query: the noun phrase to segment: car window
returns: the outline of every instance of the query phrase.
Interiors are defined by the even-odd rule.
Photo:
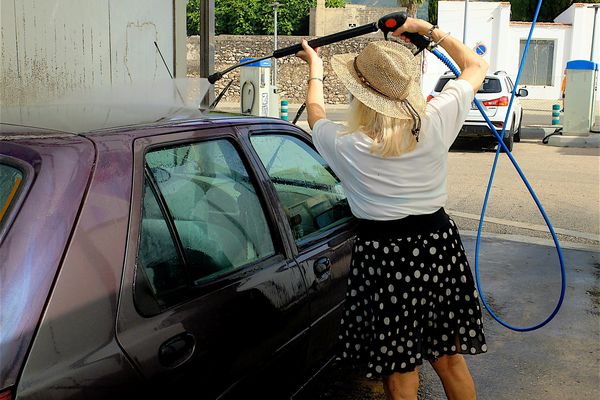
[[[20,189],[23,178],[23,173],[15,167],[4,164],[0,164],[0,224],[1,224],[11,205],[15,202],[19,188]]]
[[[346,197],[339,180],[335,175],[321,156],[311,147],[306,143],[295,137],[287,135],[253,135],[251,140],[276,189],[277,193],[286,213],[296,241],[308,240],[311,236],[329,229],[347,221],[351,218],[351,214]]]
[[[155,298],[163,305],[170,305],[173,295],[177,296],[177,291],[186,288],[188,283],[185,278],[185,270],[183,261],[178,252],[174,238],[174,233],[170,231],[165,218],[161,210],[151,184],[146,177],[144,188],[140,242],[138,257],[138,266],[142,267],[146,275],[147,281]]]
[[[500,93],[502,92],[502,88],[500,80],[496,78],[492,78],[486,77],[477,93]]]
[[[508,92],[512,92],[514,86],[512,81],[508,76],[506,77],[505,78],[505,84],[507,88]]]
[[[501,82],[496,78],[486,77],[483,82],[477,93],[483,94],[488,93],[501,93],[502,91]],[[434,89],[435,92],[441,92],[447,83],[452,79],[457,79],[454,77],[441,77],[438,81]]]
[[[275,250],[266,217],[252,181],[235,147],[228,140],[217,140],[155,150],[146,154],[147,176],[144,195],[140,244],[138,263],[144,270],[156,297],[163,300],[183,288],[197,285],[274,254]]]

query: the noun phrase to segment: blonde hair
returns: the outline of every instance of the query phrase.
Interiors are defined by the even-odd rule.
[[[409,120],[390,117],[379,113],[365,105],[354,97],[350,106],[347,127],[343,130],[341,134],[349,134],[360,130],[369,136],[373,141],[370,152],[382,157],[395,157],[410,152],[415,149],[417,142],[416,138],[411,132],[413,121]]]

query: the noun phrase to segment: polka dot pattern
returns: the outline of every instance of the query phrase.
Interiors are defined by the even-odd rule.
[[[471,272],[457,228],[450,218],[447,225],[430,234],[408,235],[395,238],[371,240],[363,235],[356,239],[346,295],[345,312],[340,325],[340,359],[366,367],[366,377],[377,378],[396,372],[412,371],[425,360],[433,360],[447,354],[477,354],[487,351],[482,323],[481,310]]]

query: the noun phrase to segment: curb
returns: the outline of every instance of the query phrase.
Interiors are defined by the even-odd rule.
[[[501,234],[484,232],[482,235],[482,239],[490,239],[503,240],[525,244],[532,245],[537,245],[555,248],[555,245],[554,241],[546,239],[513,234]],[[558,243],[562,249],[586,251],[600,254],[600,248],[596,246],[563,241]],[[477,239],[477,231],[465,230],[460,231],[461,236]]]
[[[484,222],[524,229],[541,232],[548,233],[548,227],[545,225],[540,225],[514,221],[491,217],[485,217]],[[600,235],[584,232],[575,231],[561,228],[553,228],[556,234],[594,241],[600,241]],[[480,220],[480,215],[471,214],[448,209],[447,212],[451,215],[468,219],[476,220]]]

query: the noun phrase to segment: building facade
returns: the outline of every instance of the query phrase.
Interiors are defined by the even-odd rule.
[[[592,36],[594,32],[594,9],[589,8],[589,4],[575,3],[556,18],[553,23],[536,23],[519,86],[529,89],[529,99],[557,99],[561,97],[561,87],[564,70],[568,61],[581,59],[590,60],[591,56]],[[469,2],[466,43],[472,49],[478,48],[490,66],[490,73],[501,70],[506,72],[515,80],[521,59],[532,22],[515,22],[510,20],[511,6],[509,2]],[[456,38],[463,39],[464,1],[439,1],[438,6],[438,24],[442,30],[449,32]],[[426,96],[431,92],[440,75],[447,71],[446,67],[431,54],[426,54],[423,78],[423,92]],[[594,62],[598,62],[600,51],[600,30],[596,30]]]

